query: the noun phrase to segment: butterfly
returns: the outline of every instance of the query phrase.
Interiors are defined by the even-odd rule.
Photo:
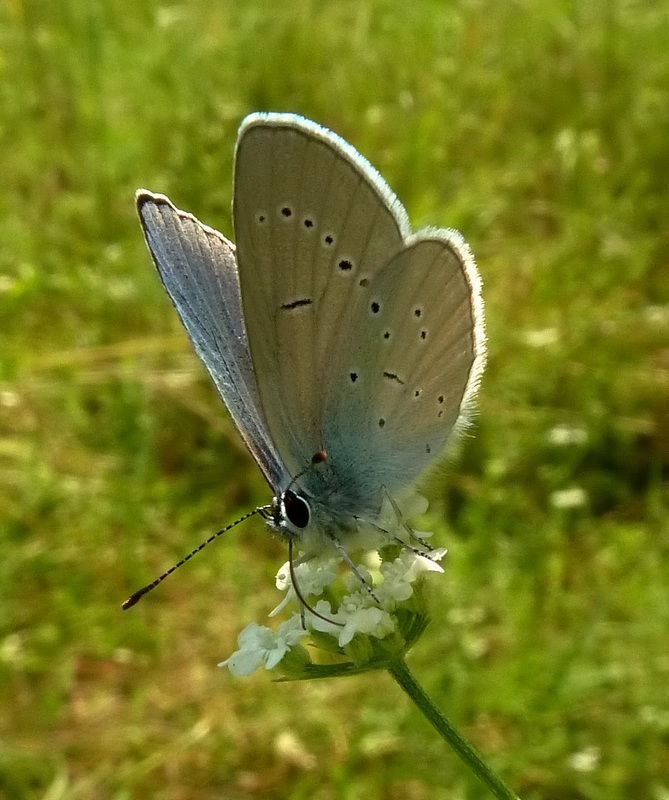
[[[346,557],[345,545],[362,524],[376,520],[385,497],[400,494],[437,460],[449,440],[465,426],[486,360],[481,283],[470,249],[457,231],[431,227],[412,233],[406,211],[378,172],[349,144],[328,129],[294,114],[256,113],[245,118],[239,130],[234,163],[233,217],[236,245],[159,194],[138,190],[135,200],[148,247],[162,281],[197,352],[209,372],[244,441],[263,472],[274,494],[271,505],[262,508],[269,526],[308,552],[333,547]]]

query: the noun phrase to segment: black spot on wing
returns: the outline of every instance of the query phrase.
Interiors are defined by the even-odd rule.
[[[294,309],[306,306],[311,305],[313,301],[307,297],[302,299],[296,300],[289,303],[284,303],[279,307],[283,310],[294,310]]]
[[[404,385],[405,382],[399,378],[397,374],[385,371],[384,370],[383,376],[388,379],[391,380],[395,381],[401,385]]]

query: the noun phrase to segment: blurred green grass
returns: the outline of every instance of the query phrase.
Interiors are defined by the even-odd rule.
[[[131,197],[139,185],[159,191],[228,235],[233,141],[240,119],[253,109],[299,112],[338,131],[377,166],[406,205],[414,225],[450,225],[461,229],[476,254],[485,283],[490,355],[475,433],[430,491],[436,528],[450,551],[446,576],[434,585],[434,622],[410,660],[416,672],[452,719],[526,800],[669,798],[669,188],[669,9],[665,3],[549,0],[545,3],[401,2],[159,2],[8,0],[0,13],[0,796],[12,800],[183,798],[484,798],[484,792],[382,676],[303,685],[275,685],[262,673],[242,682],[215,668],[247,621],[261,621],[276,601],[272,577],[286,554],[260,523],[247,523],[125,615],[118,603],[214,530],[268,497],[160,287],[143,244]]]

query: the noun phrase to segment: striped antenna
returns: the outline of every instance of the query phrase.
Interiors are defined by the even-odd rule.
[[[132,607],[145,595],[154,589],[165,579],[207,546],[220,536],[247,519],[256,514],[264,516],[270,512],[272,507],[268,505],[257,508],[241,517],[234,522],[215,533],[186,556],[180,561],[150,583],[132,594],[128,599],[123,602],[122,609],[127,610]]]

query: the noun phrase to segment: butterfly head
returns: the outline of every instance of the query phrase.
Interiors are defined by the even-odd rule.
[[[272,502],[271,513],[268,519],[268,525],[281,534],[290,537],[299,537],[309,525],[311,518],[311,509],[309,503],[305,497],[289,488],[274,498]]]
[[[311,469],[326,462],[327,454],[322,448],[313,455],[308,466],[291,481],[288,488],[273,498],[270,513],[266,519],[271,528],[283,535],[290,537],[300,537],[311,522],[312,516],[312,510],[308,499],[301,490],[294,491],[291,487],[295,486],[296,482]]]

